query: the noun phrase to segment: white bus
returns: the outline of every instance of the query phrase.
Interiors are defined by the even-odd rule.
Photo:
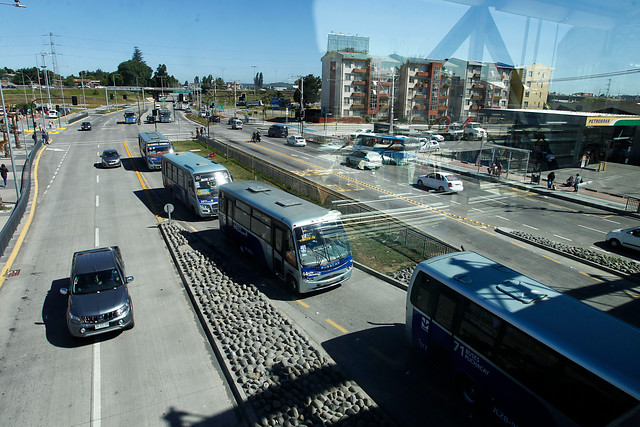
[[[347,280],[352,272],[353,259],[348,239],[340,218],[340,213],[323,208],[278,189],[257,181],[242,181],[223,185],[220,189],[219,221],[221,230],[240,246],[242,251],[250,256],[257,262],[265,265],[287,284],[294,293],[304,293],[337,285]]]
[[[467,402],[483,406],[507,425],[515,426],[640,425],[640,330],[613,317],[474,252],[460,252],[440,256],[421,262],[414,271],[408,291],[406,306],[406,336],[416,349],[438,362],[448,365],[454,383],[459,387],[460,394]]]
[[[186,205],[194,215],[201,217],[211,217],[216,215],[218,210],[218,200],[219,186],[232,181],[232,176],[224,166],[191,152],[168,153],[162,156],[162,175],[164,187],[170,191],[172,195]]]
[[[164,154],[171,153],[174,151],[171,143],[166,136],[159,132],[143,132],[138,134],[138,141],[140,153],[142,158],[149,170],[160,169],[161,165],[161,158]]]

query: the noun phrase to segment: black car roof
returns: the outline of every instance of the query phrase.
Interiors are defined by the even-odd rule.
[[[73,257],[75,262],[74,270],[74,274],[82,274],[111,269],[116,267],[116,261],[114,256],[115,248],[111,247],[102,248],[75,252]]]

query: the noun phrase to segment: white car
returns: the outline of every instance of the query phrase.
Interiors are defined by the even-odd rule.
[[[633,228],[621,229],[616,229],[609,232],[606,236],[606,240],[609,245],[613,248],[625,247],[631,249],[640,250],[640,227],[631,227]]]
[[[299,146],[307,146],[306,141],[304,137],[300,136],[292,136],[294,135],[287,137],[287,143],[288,145]]]
[[[435,141],[440,142],[444,141],[444,136],[441,135],[429,130],[424,130],[419,133],[424,137],[430,139],[437,140]]]
[[[418,140],[420,144],[420,151],[426,151],[439,150],[440,148],[440,144],[436,139],[432,138],[419,138]]]
[[[374,132],[370,129],[357,129],[355,132],[351,133],[349,137],[353,140],[354,139],[360,134],[363,133],[370,133]]]
[[[416,180],[416,183],[420,188],[435,189],[441,192],[455,192],[462,191],[464,187],[462,181],[453,174],[448,172],[437,172],[419,176]]]
[[[383,166],[383,161],[382,157],[379,153],[371,151],[355,151],[346,155],[346,161],[347,165],[352,166],[361,169],[377,169]]]

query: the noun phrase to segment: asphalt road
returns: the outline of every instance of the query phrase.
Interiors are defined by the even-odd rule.
[[[163,191],[159,172],[144,172],[136,147],[137,132],[154,129],[153,125],[119,125],[120,115],[92,116],[93,132],[75,132],[76,124],[58,135],[44,151],[39,164],[37,209],[29,232],[13,266],[20,273],[8,279],[0,289],[0,313],[0,329],[9,332],[0,336],[0,415],[7,424],[40,425],[45,424],[148,425],[207,422],[217,425],[235,425],[239,420],[232,397],[157,230],[155,213],[169,200]],[[287,147],[282,139],[264,137],[261,145],[247,142],[254,127],[236,131],[222,123],[209,128],[218,139],[242,146],[257,155],[384,210],[402,216],[408,222],[453,245],[476,250],[630,322],[640,326],[634,295],[624,290],[636,286],[583,265],[512,240],[495,232],[493,226],[517,228],[562,236],[578,243],[591,245],[603,238],[598,232],[618,221],[623,227],[628,220],[575,205],[464,178],[465,191],[454,196],[427,192],[414,187],[415,177],[429,170],[427,166],[385,167],[376,172],[355,170],[342,163],[339,151],[322,149],[314,144],[304,147]],[[295,298],[265,271],[254,271],[250,261],[229,248],[217,229],[217,220],[198,221],[178,205],[174,217],[252,274],[270,300],[336,360],[400,425],[483,425],[488,420],[461,405],[444,371],[414,356],[404,341],[405,292],[357,270],[346,284],[330,291]],[[71,254],[76,250],[113,244],[121,246],[129,274],[136,277],[130,286],[136,317],[135,329],[78,343],[69,338],[64,325],[64,299],[58,290],[68,283]],[[104,170],[95,166],[104,148],[117,148],[126,158],[121,169]],[[158,125],[158,130],[174,139],[196,127],[183,122]]]

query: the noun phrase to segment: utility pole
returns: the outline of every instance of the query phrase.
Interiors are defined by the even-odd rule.
[[[64,92],[62,78],[61,74],[60,74],[57,62],[57,56],[55,48],[55,44],[53,38],[54,34],[50,32],[50,46],[52,59],[52,63],[54,75],[54,79],[57,75],[60,79],[60,83],[61,93],[62,99],[63,111],[66,111],[66,106],[64,98]],[[59,126],[61,127],[61,114],[58,115]]]
[[[395,81],[395,69],[392,73],[392,78],[391,97],[391,101],[389,107],[390,130],[390,134],[394,135],[393,122],[393,115],[394,117],[393,111],[394,99],[395,85],[394,87]]]
[[[258,79],[255,70],[256,70],[256,66],[254,65],[252,65],[254,76],[254,86],[253,84],[254,92],[254,99],[255,101],[256,93],[256,87]]]

